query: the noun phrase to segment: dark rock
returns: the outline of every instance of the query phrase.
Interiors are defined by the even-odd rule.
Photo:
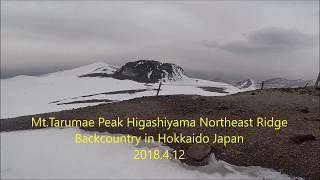
[[[236,83],[236,87],[240,88],[241,89],[247,88],[253,85],[253,81],[251,79],[247,79]]]
[[[226,106],[221,106],[216,108],[218,110],[228,110],[230,108]]]
[[[296,111],[304,113],[309,113],[309,109],[306,107],[297,107]]]
[[[168,63],[162,63],[157,61],[151,60],[138,60],[140,61],[130,62],[127,63],[114,73],[112,76],[113,77],[117,79],[128,79],[133,80],[139,82],[150,83],[154,83],[159,81],[163,79],[174,80],[182,79],[184,72],[184,70],[180,67],[174,64]]]
[[[316,137],[311,134],[306,134],[308,135],[296,135],[292,137],[289,138],[294,142],[298,144],[300,144],[306,141],[311,141],[316,140]]]
[[[318,87],[314,89],[313,94],[313,95],[318,96],[320,96],[320,87]]]
[[[90,73],[92,74],[87,74],[79,76],[80,77],[111,77],[112,75],[113,74],[99,73]]]
[[[190,165],[197,166],[203,166],[208,164],[208,162],[210,155],[212,151],[212,149],[210,145],[206,144],[191,144],[187,149],[186,154],[187,160],[186,158],[186,163]]]
[[[229,93],[225,91],[225,88],[215,87],[205,87],[201,86],[203,87],[198,87],[206,91],[212,92],[223,93]]]

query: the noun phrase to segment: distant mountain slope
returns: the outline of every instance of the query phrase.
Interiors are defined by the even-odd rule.
[[[102,62],[99,62],[95,63],[87,65],[72,69],[60,71],[43,75],[41,76],[83,76],[98,73],[103,74],[107,74],[109,75],[114,73],[118,68],[118,67]]]
[[[264,82],[263,87],[264,89],[277,88],[290,88],[303,87],[307,84],[308,86],[312,86],[314,83],[314,81],[312,80],[304,80],[300,79],[296,80],[290,80],[283,78],[271,78],[273,79],[268,79],[263,81]],[[262,84],[262,81],[260,82],[258,82],[252,79],[245,79],[247,80],[240,81],[234,84],[234,85],[240,89],[245,90],[253,90],[261,88]]]
[[[264,88],[289,88],[304,87],[309,81],[304,80],[300,79],[296,80],[290,80],[283,78],[273,78],[264,81]]]

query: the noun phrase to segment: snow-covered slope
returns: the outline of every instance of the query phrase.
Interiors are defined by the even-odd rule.
[[[109,75],[114,73],[119,67],[114,66],[103,62],[99,62],[95,63],[87,65],[72,69],[69,70],[65,70],[57,72],[46,74],[41,77],[53,76],[57,77],[58,76],[85,76],[83,75],[98,73],[109,74]]]
[[[1,118],[17,117],[18,116],[58,111],[80,107],[96,105],[102,103],[125,100],[145,96],[154,96],[158,87],[158,83],[143,83],[125,79],[123,80],[115,79],[109,75],[119,69],[111,65],[104,63],[95,63],[90,65],[84,66],[78,68],[52,73],[40,76],[19,76],[8,79],[1,79]],[[161,87],[160,95],[183,94],[192,94],[210,96],[222,96],[234,93],[239,92],[239,89],[229,84],[205,80],[190,78],[183,76],[183,78],[175,81],[165,81]],[[110,74],[107,76],[83,76],[94,73],[101,73]],[[211,90],[210,87],[216,87]]]
[[[271,78],[273,79],[269,79],[262,81],[264,82],[263,87],[264,89],[277,88],[291,88],[304,87],[306,84],[310,86],[314,85],[315,81],[313,80],[304,80],[300,79],[294,80],[290,80],[283,78]],[[261,88],[262,84],[262,82],[258,82],[252,79],[247,79],[236,83],[235,86],[242,90],[243,91],[248,91],[257,89]]]
[[[232,165],[222,161],[218,161],[212,156],[207,166],[199,167],[192,167],[184,164],[177,160],[156,160],[152,159],[142,160],[134,160],[134,150],[141,149],[157,149],[163,151],[170,148],[157,143],[149,144],[137,147],[132,144],[76,144],[74,138],[76,130],[71,128],[61,129],[50,128],[46,129],[27,131],[18,131],[1,133],[1,148],[1,179],[99,179],[195,179],[284,179],[290,179],[290,177],[270,169],[258,167],[241,167]],[[110,134],[104,133],[104,135],[112,135]]]

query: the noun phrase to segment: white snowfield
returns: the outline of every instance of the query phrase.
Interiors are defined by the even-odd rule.
[[[50,128],[50,129],[11,132],[1,133],[1,179],[101,179],[220,179],[282,179],[280,180],[290,179],[290,177],[270,169],[258,167],[242,167],[231,165],[223,161],[218,161],[212,156],[210,160],[209,165],[201,167],[193,167],[183,164],[177,160],[134,160],[134,149],[156,149],[165,150],[170,148],[157,143],[137,147],[132,144],[76,144],[74,137],[76,130],[71,128],[61,129]]]
[[[40,76],[18,76],[8,79],[1,79],[1,119],[41,113],[52,112],[82,107],[95,105],[109,102],[83,102],[86,100],[107,100],[110,102],[119,101],[146,96],[155,96],[158,83],[152,84],[141,83],[130,80],[120,80],[109,77],[78,77],[89,73],[104,73],[109,74],[115,71],[116,67],[103,63],[96,63],[90,65]],[[181,80],[164,82],[161,88],[160,95],[185,94],[191,94],[209,96],[222,96],[238,92],[241,90],[229,84],[198,79],[190,78],[184,76]],[[201,87],[209,87],[223,88],[226,93],[212,92],[203,90]],[[125,92],[128,90],[137,90],[137,92]]]

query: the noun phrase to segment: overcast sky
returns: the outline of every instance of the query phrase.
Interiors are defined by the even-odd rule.
[[[23,74],[36,75],[79,66],[96,62],[104,62],[116,65],[122,65],[126,62],[142,59],[151,59],[178,64],[185,69],[187,73],[205,74],[210,78],[247,78],[264,79],[276,77],[313,79],[319,70],[319,1],[266,1],[190,1],[178,2],[158,1],[154,2],[138,1],[131,2],[127,1],[118,2],[112,1],[48,1],[44,2],[36,1],[17,2],[1,1],[1,78]]]

